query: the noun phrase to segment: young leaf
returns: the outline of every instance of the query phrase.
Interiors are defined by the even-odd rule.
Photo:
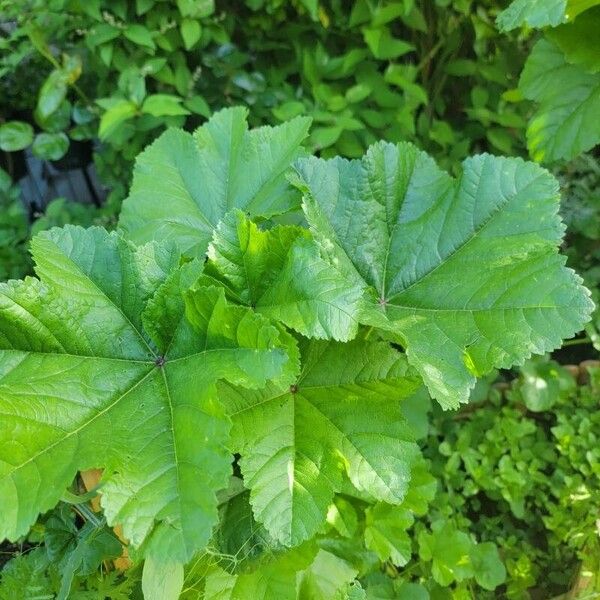
[[[124,122],[134,117],[137,112],[137,106],[131,101],[123,99],[119,99],[111,105],[101,117],[98,134],[100,139],[104,140],[111,136]]]
[[[263,232],[240,211],[231,211],[216,230],[208,252],[209,259],[205,271],[207,281],[216,280],[223,284],[236,300],[308,337],[346,341],[354,337],[358,328],[357,316],[361,290],[355,287],[348,287],[345,279],[327,262],[320,257],[319,250],[312,240],[308,231],[300,227],[280,226]]]
[[[521,362],[532,353],[544,353],[559,346],[562,338],[574,335],[588,321],[593,305],[579,277],[564,266],[565,259],[556,252],[564,231],[557,213],[559,203],[558,184],[550,174],[531,162],[482,155],[465,160],[462,175],[457,181],[439,169],[431,158],[410,144],[378,143],[370,148],[362,160],[348,161],[338,158],[327,161],[315,158],[298,160],[299,185],[305,192],[304,210],[318,242],[348,278],[348,284],[367,288],[361,322],[394,332],[406,348],[408,360],[418,369],[433,396],[447,409],[467,401],[476,376]]]
[[[600,73],[586,72],[582,66],[570,63],[555,42],[543,39],[536,43],[526,63],[520,79],[519,87],[525,97],[539,104],[537,111],[529,123],[527,131],[528,148],[532,157],[538,162],[551,162],[561,159],[570,159],[585,151],[594,147],[600,140]]]
[[[385,343],[356,341],[346,344],[305,341],[301,346],[302,370],[295,384],[286,389],[272,385],[252,393],[226,384],[219,385],[219,395],[233,421],[232,447],[242,454],[241,467],[246,486],[251,489],[251,501],[257,521],[261,522],[275,539],[286,545],[296,545],[314,535],[326,518],[328,508],[345,472],[355,487],[393,505],[401,502],[407,490],[411,467],[419,451],[399,410],[398,400],[409,395],[419,385],[402,356]]]
[[[88,575],[96,571],[104,560],[114,559],[122,554],[122,545],[116,536],[106,525],[103,520],[98,523],[87,521],[80,530],[74,524],[74,514],[68,505],[61,504],[50,517],[45,524],[44,539],[46,551],[50,560],[59,567],[61,576],[61,584],[57,600],[65,600],[69,595],[73,580],[76,575]]]
[[[130,195],[124,202],[120,222],[121,229],[136,243],[144,243],[156,239],[166,239],[174,241],[182,251],[190,251],[199,255],[205,252],[214,230],[225,214],[233,208],[240,208],[252,216],[267,217],[285,212],[297,205],[297,196],[287,183],[284,176],[292,161],[300,155],[300,143],[307,135],[310,119],[300,117],[276,127],[264,127],[248,131],[247,110],[243,108],[230,108],[218,112],[192,135],[180,130],[169,130],[145,150],[137,159]]]
[[[138,248],[99,228],[66,227],[39,234],[31,247],[40,279],[7,282],[0,287],[0,411],[3,416],[0,438],[0,538],[16,539],[27,531],[39,513],[54,506],[79,469],[105,468],[102,503],[109,524],[122,523],[125,536],[136,546],[144,545],[144,553],[158,560],[184,562],[207,541],[217,517],[216,491],[225,486],[230,470],[230,457],[225,447],[230,427],[216,396],[215,382],[222,377],[236,385],[263,386],[266,380],[279,374],[287,358],[276,329],[245,308],[228,306],[221,289],[198,289],[186,307],[190,322],[183,317],[184,305],[180,289],[162,283],[177,263],[178,255],[154,244]],[[151,315],[160,322],[147,332],[146,306],[153,296]],[[170,337],[154,335],[169,328]]]

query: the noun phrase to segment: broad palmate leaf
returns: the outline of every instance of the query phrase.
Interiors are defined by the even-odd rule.
[[[136,249],[118,236],[97,228],[86,230],[70,226],[41,234],[33,240],[32,249],[39,277],[0,285],[0,536],[14,540],[27,532],[39,513],[54,506],[79,469],[104,468],[102,502],[109,524],[121,523],[126,537],[154,558],[184,562],[207,542],[217,517],[216,492],[227,484],[231,459],[226,448],[230,426],[216,395],[216,381],[223,377],[235,385],[263,386],[266,380],[279,375],[288,355],[279,345],[279,332],[258,314],[226,304],[222,289],[202,288],[188,296],[186,320],[182,292],[198,267],[191,262],[169,276],[180,258],[153,243]]]
[[[355,286],[348,286],[345,278],[320,256],[318,247],[312,240],[309,232],[302,227],[280,226],[263,232],[240,211],[231,211],[218,227],[208,251],[209,260],[206,265],[202,282],[216,282],[225,286],[229,295],[239,303],[253,307],[256,311],[282,323],[308,337],[346,341],[354,337],[358,328],[357,316],[361,290]]]
[[[154,240],[173,240],[181,250],[203,254],[218,223],[229,210],[239,207],[252,216],[265,217],[283,213],[299,204],[297,192],[288,185],[285,174],[291,163],[301,152],[300,144],[307,135],[311,119],[299,117],[276,127],[262,127],[248,131],[246,108],[237,107],[219,111],[192,135],[182,130],[171,129],[165,132],[137,158],[129,197],[124,201],[119,225],[129,239],[139,244]]]
[[[536,43],[525,65],[519,84],[524,96],[538,104],[536,112],[528,124],[527,133],[528,146],[531,157],[540,162],[550,162],[562,159],[570,159],[587,150],[592,148],[600,142],[600,72],[587,72],[582,65],[569,62],[563,52],[555,42],[543,39]],[[573,60],[587,60],[576,56]],[[585,19],[587,15],[583,14],[580,18]]]
[[[467,401],[476,376],[521,362],[532,353],[543,353],[560,346],[562,338],[574,335],[589,318],[593,305],[578,276],[564,266],[565,259],[556,251],[564,233],[558,214],[559,198],[557,181],[539,166],[519,160],[482,155],[465,160],[461,177],[457,181],[439,169],[433,160],[410,144],[379,143],[371,147],[362,160],[308,158],[297,161],[298,184],[305,192],[304,209],[316,239],[339,269],[346,272],[348,284],[365,287],[365,305],[360,318],[363,323],[394,332],[405,346],[408,359],[419,371],[432,394],[446,409]]]
[[[418,454],[418,448],[400,411],[399,400],[411,394],[419,384],[418,376],[408,367],[404,356],[385,343],[356,340],[346,344],[303,340],[301,344],[302,365],[299,377],[291,387],[283,388],[271,385],[262,390],[250,391],[224,383],[219,384],[219,395],[233,421],[232,449],[243,454],[240,463],[246,486],[251,489],[250,501],[257,521],[263,523],[273,538],[286,545],[296,545],[314,535],[325,521],[328,509],[345,473],[357,489],[367,491],[372,497],[393,504],[401,503],[407,490],[412,465]]]

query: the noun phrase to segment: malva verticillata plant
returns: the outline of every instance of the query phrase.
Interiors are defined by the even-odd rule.
[[[543,168],[519,159],[481,155],[465,160],[458,180],[438,168],[433,160],[411,144],[376,143],[361,160],[323,159],[305,155],[302,147],[310,122],[300,117],[276,127],[248,130],[244,108],[222,110],[193,134],[170,129],[138,157],[130,196],[124,204],[118,233],[69,226],[38,234],[31,245],[37,276],[0,286],[0,537],[14,540],[26,533],[41,513],[55,507],[80,470],[102,468],[101,502],[108,524],[120,524],[134,558],[153,564],[186,564],[206,548],[215,530],[223,532],[223,498],[248,498],[255,524],[278,551],[276,563],[261,562],[263,582],[275,571],[292,592],[316,555],[326,573],[328,560],[312,541],[322,528],[339,493],[355,496],[381,514],[404,503],[413,474],[424,466],[401,403],[421,385],[447,410],[466,402],[478,376],[523,362],[529,355],[549,352],[583,328],[593,308],[588,292],[557,250],[563,236],[557,181]],[[229,586],[230,598],[283,597],[247,574],[239,575],[206,563],[206,590]],[[384,551],[374,533],[370,549]],[[434,557],[436,542],[425,544]]]

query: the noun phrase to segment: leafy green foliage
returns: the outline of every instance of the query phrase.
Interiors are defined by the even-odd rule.
[[[194,130],[214,111],[236,102],[250,108],[252,125],[280,123],[298,115],[310,115],[316,123],[306,143],[324,155],[360,156],[370,143],[384,137],[394,142],[412,138],[450,168],[475,149],[522,153],[523,108],[511,92],[523,59],[516,40],[497,35],[491,24],[498,9],[495,0],[473,11],[468,1],[455,0],[426,8],[400,0],[383,4],[355,0],[347,6],[335,1],[282,3],[277,0],[234,2],[201,2],[144,0],[139,2],[99,0],[91,4],[67,0],[24,0],[17,6],[8,0],[0,0],[0,10],[14,25],[0,40],[0,111],[8,121],[0,129],[20,123],[21,133],[6,149],[31,147],[36,155],[50,162],[79,152],[73,141],[88,142],[102,138],[102,144],[94,144],[94,163],[103,183],[111,189],[109,206],[115,215],[130,183],[134,158],[166,128],[173,126]]]
[[[117,558],[121,554],[122,548],[121,543],[113,533],[101,522],[88,521],[81,529],[77,528],[74,522],[74,514],[67,505],[60,505],[45,523],[45,533],[44,538],[47,555],[50,561],[54,561],[61,575],[61,585],[57,598],[67,598],[73,583],[73,579],[77,576],[87,576],[96,572],[104,560]]]
[[[484,539],[493,540],[499,547],[508,572],[506,593],[510,596],[527,597],[527,589],[544,597],[552,597],[570,588],[578,557],[592,574],[597,573],[594,556],[599,547],[594,522],[600,491],[596,442],[600,429],[597,407],[598,369],[577,368],[580,378],[590,379],[589,383],[577,386],[571,372],[552,361],[540,360],[527,365],[521,376],[509,386],[500,383],[496,388],[482,382],[479,394],[481,404],[458,418],[439,414],[435,419],[424,451],[433,462],[433,473],[440,479],[442,491],[435,499],[431,512],[454,517],[461,529],[468,528]],[[547,407],[532,413],[527,407],[533,370],[541,374],[551,370],[564,385],[549,390]],[[599,582],[590,580],[588,590],[593,591]]]
[[[560,159],[569,159],[595,146],[600,138],[600,131],[596,117],[600,108],[600,75],[587,72],[578,65],[569,63],[559,47],[549,40],[540,40],[535,46],[522,74],[520,85],[524,96],[539,103],[539,112],[531,121],[528,128],[528,144],[532,157],[541,162],[551,162]]]
[[[395,142],[411,138],[450,166],[475,150],[494,150],[509,153],[522,152],[523,109],[505,95],[513,87],[522,62],[516,39],[506,39],[493,30],[493,17],[505,3],[492,0],[474,11],[469,1],[455,0],[423,6],[399,0],[384,3],[354,0],[350,3],[302,1],[189,2],[182,0],[146,0],[139,2],[100,0],[92,4],[66,0],[25,0],[17,7],[8,0],[2,0],[2,11],[17,24],[0,43],[0,110],[10,116],[14,109],[28,111],[37,133],[53,135],[55,153],[44,154],[52,161],[66,141],[102,138],[95,160],[102,177],[122,197],[129,182],[135,156],[167,127],[174,126],[193,130],[214,111],[231,104],[242,104],[252,109],[252,125],[278,123],[308,113],[316,123],[308,142],[311,150],[356,157],[380,137]],[[28,78],[18,77],[24,68],[28,69]]]
[[[0,125],[0,150],[11,152],[14,151],[21,150],[31,144],[33,140],[33,128],[27,123],[16,121],[10,121]]]
[[[539,2],[535,0],[515,0],[496,20],[502,30],[509,30],[524,24],[539,28],[550,26],[555,28],[546,30],[546,36],[536,43],[522,71],[519,87],[524,97],[535,102],[537,106],[536,112],[527,127],[527,138],[530,155],[537,161],[550,163],[563,159],[571,159],[595,146],[600,140],[600,131],[596,116],[600,108],[600,63],[598,59],[599,45],[595,33],[600,25],[600,8],[595,0],[588,2],[559,0],[550,2]]]
[[[153,245],[134,249],[118,237],[97,229],[66,228],[38,236],[32,248],[40,281],[33,279],[6,284],[2,289],[3,375],[2,407],[4,416],[1,496],[8,509],[2,520],[2,537],[14,538],[25,533],[39,512],[53,506],[79,469],[107,466],[102,502],[109,521],[122,523],[125,534],[135,545],[146,544],[146,553],[184,562],[206,541],[216,514],[214,494],[225,483],[230,463],[225,448],[229,427],[214,399],[216,378],[225,377],[233,383],[259,386],[277,375],[287,356],[275,348],[279,334],[263,320],[241,308],[229,307],[216,289],[203,289],[189,298],[187,321],[183,317],[183,301],[173,280],[162,286],[177,257]],[[192,388],[184,373],[203,367]],[[49,422],[41,406],[52,401],[55,417]],[[212,473],[210,481],[196,479],[201,471]],[[36,480],[41,476],[34,492],[27,483]],[[170,523],[187,523],[183,528],[173,528]],[[202,435],[189,438],[189,428]],[[156,309],[165,306],[160,320]],[[18,442],[19,452],[10,451]],[[20,398],[30,398],[26,406]]]
[[[303,158],[300,146],[309,121],[297,118],[279,127],[248,129],[243,108],[220,111],[194,134],[168,130],[138,159],[131,196],[125,201],[119,232],[69,226],[39,233],[31,243],[37,277],[0,285],[0,502],[8,508],[0,517],[0,535],[14,541],[25,535],[41,513],[55,507],[80,470],[103,468],[100,502],[108,525],[119,525],[136,561],[145,560],[140,585],[146,596],[174,597],[198,588],[205,598],[367,598],[370,576],[384,562],[402,585],[414,584],[427,593],[451,585],[475,585],[490,591],[502,584],[506,574],[495,545],[486,537],[478,541],[442,514],[422,522],[436,493],[415,438],[427,432],[424,382],[445,409],[466,401],[477,376],[555,347],[585,324],[593,307],[587,291],[556,249],[562,238],[556,180],[535,164],[483,155],[466,160],[457,181],[411,144],[375,143],[361,160]],[[45,549],[61,565],[59,599],[122,548],[112,532],[92,519],[80,527],[59,511],[45,522]],[[274,223],[273,219],[300,221],[300,199],[309,228]],[[417,580],[400,571],[419,556]],[[546,398],[528,400],[538,412],[554,404]]]
[[[344,471],[357,489],[365,491],[377,499],[397,504],[403,500],[410,478],[410,468],[418,451],[398,406],[390,403],[390,399],[399,400],[408,395],[418,384],[416,377],[409,372],[403,356],[383,343],[356,341],[346,345],[331,343],[301,343],[302,368],[296,382],[286,388],[271,386],[251,394],[237,388],[220,387],[220,396],[233,421],[232,448],[244,457],[240,464],[246,485],[251,489],[250,501],[256,516],[274,538],[287,545],[296,545],[314,535],[324,522],[335,492],[340,491]]]
[[[13,173],[13,153],[22,149],[55,162],[81,140],[97,140],[95,160],[111,201],[100,210],[58,198],[30,225],[10,178],[4,179],[1,276],[18,278],[32,268],[26,252],[27,234],[70,222],[110,226],[130,178],[134,156],[168,126],[194,131],[214,110],[239,102],[251,109],[218,113],[193,136],[175,129],[157,140],[139,160],[120,232],[131,239],[95,233],[42,234],[34,244],[42,283],[35,279],[5,285],[2,412],[8,407],[7,427],[0,427],[0,464],[8,469],[34,446],[48,457],[17,482],[21,500],[15,516],[29,522],[56,502],[78,469],[104,466],[104,487],[100,487],[106,519],[124,524],[135,564],[145,560],[123,577],[111,564],[121,547],[101,516],[86,511],[88,494],[74,517],[61,503],[14,546],[42,546],[17,557],[1,572],[0,597],[177,598],[326,598],[552,597],[572,588],[591,592],[600,569],[593,518],[597,504],[597,374],[539,359],[525,362],[514,383],[490,387],[493,375],[471,391],[471,405],[456,415],[432,407],[418,374],[446,407],[466,399],[475,376],[556,346],[561,336],[573,334],[591,309],[576,279],[565,270],[555,247],[562,240],[555,183],[539,169],[511,160],[478,157],[458,163],[473,151],[521,154],[529,99],[535,105],[527,136],[532,158],[551,163],[592,148],[600,138],[594,119],[598,70],[596,0],[517,0],[496,21],[503,31],[525,26],[525,31],[503,37],[494,29],[493,20],[507,3],[488,0],[0,0],[0,12],[12,22],[0,38],[1,165]],[[581,271],[597,300],[597,165],[592,155],[558,169],[566,200],[568,263]],[[383,136],[395,145],[376,147],[352,165],[294,182],[306,195],[301,225],[300,193],[286,182],[289,164],[303,153],[301,144],[326,159],[337,153],[354,158]],[[239,380],[224,382],[213,363],[177,373],[171,349],[180,335],[184,346],[215,355],[229,351],[244,364]],[[150,379],[109,409],[116,381],[138,360]],[[90,368],[133,342],[118,312],[130,319],[150,353],[131,352],[100,373]],[[585,326],[588,335],[570,342],[560,359],[600,346],[599,319]],[[546,27],[515,90],[528,28]],[[425,155],[397,142],[413,139],[458,179],[453,181]],[[163,390],[143,387],[152,379],[151,372],[167,373]],[[328,176],[338,177],[340,208],[326,212],[335,199]],[[77,268],[65,270],[64,256],[80,256]],[[564,327],[546,316],[558,305]],[[414,221],[406,207],[428,206]],[[524,319],[506,317],[528,303]],[[48,480],[44,507],[34,506]],[[46,242],[63,239],[61,253]],[[248,129],[257,125],[284,123],[277,128]],[[416,436],[428,460],[419,459]]]
[[[239,303],[250,306],[258,312],[283,323],[287,326],[308,337],[346,341],[353,338],[357,334],[360,290],[348,286],[344,277],[330,264],[321,258],[317,247],[306,230],[300,227],[280,226],[263,232],[240,211],[232,211],[220,222],[208,251],[209,258],[204,271],[203,281],[207,283],[217,282],[225,287],[227,294]]]
[[[495,367],[507,367],[535,353],[542,353],[560,346],[561,338],[572,336],[588,320],[592,305],[582,288],[577,289],[577,277],[563,266],[565,261],[554,251],[563,231],[557,212],[559,199],[556,181],[533,164],[483,155],[464,161],[462,178],[455,182],[426,155],[410,145],[376,144],[361,161],[309,159],[298,161],[299,185],[305,192],[305,214],[321,245],[346,271],[348,284],[366,287],[366,301],[361,316],[362,322],[397,333],[406,349],[408,359],[419,371],[433,396],[445,407],[454,407],[467,400],[476,375],[483,375]],[[548,287],[539,280],[539,273],[554,273]],[[513,331],[509,339],[497,326],[499,319]]]
[[[594,300],[598,304],[598,292],[600,288],[600,271],[598,267],[600,259],[600,235],[597,224],[600,214],[600,165],[594,155],[583,155],[577,159],[561,167],[557,172],[563,191],[563,200],[561,211],[567,227],[566,252],[569,258],[569,263],[578,269],[592,293]],[[593,321],[585,327],[596,350],[600,350],[600,321],[598,309],[595,310]]]
[[[249,130],[246,121],[247,112],[242,107],[220,111],[205,125],[197,130],[193,136],[182,131],[169,130],[138,157],[131,191],[121,213],[120,228],[137,244],[156,239],[171,239],[184,251],[192,250],[199,255],[204,254],[214,229],[229,210],[238,208],[255,217],[268,217],[286,212],[294,207],[294,194],[283,176],[290,164],[300,153],[300,144],[307,134],[309,119],[298,118],[278,127]]]
[[[66,504],[61,504],[43,518],[35,527],[39,530],[38,537],[45,543],[15,556],[0,573],[0,599],[5,600],[20,598],[31,600],[46,598],[85,600],[91,598],[101,598],[111,600],[130,600],[138,575],[134,569],[126,575],[103,569],[109,560],[121,554],[122,544],[107,527],[104,521],[89,512],[90,518],[82,525],[77,522],[76,513]]]

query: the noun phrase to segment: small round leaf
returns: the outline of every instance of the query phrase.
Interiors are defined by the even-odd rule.
[[[59,132],[61,133],[41,133],[37,135],[33,143],[32,151],[35,156],[42,159],[54,161],[58,160],[64,156],[69,147],[69,140],[65,133]]]
[[[0,149],[7,152],[11,152],[21,150],[25,148],[31,144],[33,140],[33,129],[31,125],[25,122],[17,121],[10,121],[0,125]]]

